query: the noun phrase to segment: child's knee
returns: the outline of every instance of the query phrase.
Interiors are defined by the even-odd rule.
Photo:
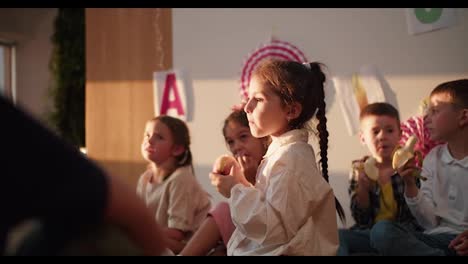
[[[388,244],[390,244],[395,243],[391,240],[398,231],[398,227],[391,221],[387,220],[382,220],[375,224],[372,228],[370,234],[370,240],[372,247],[378,249],[382,247],[384,247]]]

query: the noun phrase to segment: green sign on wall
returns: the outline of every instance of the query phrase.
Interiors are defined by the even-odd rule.
[[[443,8],[414,8],[414,13],[416,17],[420,22],[424,24],[428,24],[433,23],[440,19],[441,16],[443,11]]]
[[[406,13],[408,28],[409,33],[413,35],[426,32],[448,27],[456,24],[456,10],[453,8],[406,8]]]

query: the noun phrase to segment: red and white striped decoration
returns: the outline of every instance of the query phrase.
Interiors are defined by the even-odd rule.
[[[240,91],[241,99],[245,101],[248,97],[247,89],[250,82],[251,74],[261,61],[267,58],[274,58],[278,59],[294,61],[302,63],[308,61],[302,51],[292,44],[288,42],[275,39],[273,39],[268,43],[263,45],[256,49],[247,59],[244,63],[242,68],[241,75],[240,84],[241,82]]]

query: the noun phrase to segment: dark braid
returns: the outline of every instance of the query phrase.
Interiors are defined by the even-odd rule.
[[[326,107],[325,98],[324,85],[326,77],[321,68],[322,63],[314,62],[306,64],[291,61],[275,60],[270,60],[263,63],[256,68],[254,75],[265,85],[271,87],[276,94],[281,98],[283,106],[290,106],[298,102],[302,107],[299,116],[292,120],[288,124],[290,129],[301,129],[305,127],[307,122],[312,119],[316,110],[318,109],[317,114],[318,123],[317,128],[319,138],[321,171],[324,178],[328,183],[328,161],[327,157],[328,147],[328,133],[326,124],[327,120],[325,114]],[[342,207],[335,196],[336,209],[340,218],[343,223],[345,222],[345,215]]]
[[[328,160],[327,156],[328,152],[328,139],[329,133],[327,129],[327,119],[325,113],[326,113],[325,92],[324,94],[323,81],[321,89],[317,89],[319,99],[317,103],[318,110],[316,116],[318,120],[317,129],[319,138],[320,156],[321,169],[323,178],[329,183],[328,166]],[[342,223],[345,223],[346,219],[345,214],[343,208],[335,195],[335,201],[336,209]],[[311,63],[311,70],[317,69],[323,77],[321,80],[325,81],[324,76],[320,69],[320,65],[316,63]]]
[[[318,107],[317,118],[319,121],[317,125],[317,130],[319,135],[320,157],[320,161],[322,169],[322,172],[323,176],[327,182],[329,182],[328,171],[328,160],[327,156],[328,152],[328,138],[329,134],[327,130],[327,119],[325,115],[325,102],[323,101]]]

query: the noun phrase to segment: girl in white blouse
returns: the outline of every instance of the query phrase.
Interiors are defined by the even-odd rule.
[[[189,131],[186,125],[182,120],[169,116],[162,115],[148,121],[146,125],[141,151],[144,158],[150,163],[147,170],[140,176],[137,186],[137,193],[146,203],[147,207],[153,210],[156,222],[165,228],[165,234],[169,239],[169,249],[176,254],[182,250],[184,243],[199,226],[204,219],[211,206],[209,196],[201,186],[193,173],[192,158],[191,152],[189,147],[190,143]]]
[[[335,198],[328,181],[327,149],[328,141],[328,133],[326,129],[324,90],[325,77],[318,63],[301,63],[278,60],[265,60],[255,71],[250,82],[249,97],[244,109],[247,114],[252,134],[256,137],[271,136],[272,142],[258,168],[255,185],[250,184],[243,175],[238,164],[234,164],[230,175],[224,176],[214,172],[210,174],[211,181],[222,195],[229,198],[232,220],[236,227],[228,244],[228,255],[335,255],[338,247],[338,231],[335,210],[336,206],[340,217],[344,217],[343,210]],[[308,143],[309,134],[305,124],[315,116],[319,120],[317,125],[322,169],[317,168],[314,149]]]

